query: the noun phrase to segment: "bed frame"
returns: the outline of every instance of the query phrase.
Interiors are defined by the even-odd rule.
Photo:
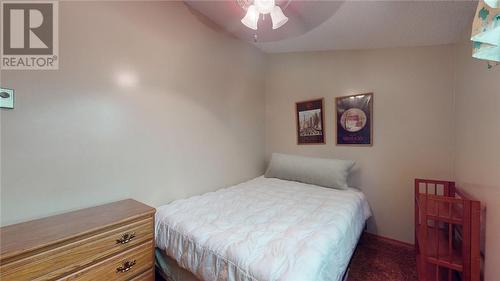
[[[468,281],[480,281],[480,265],[481,261],[480,250],[480,226],[481,204],[456,188],[454,182],[422,179],[415,179],[415,250],[417,254],[417,268],[420,281],[439,281],[444,280],[453,281],[457,280]]]
[[[363,230],[359,235],[357,240],[356,247],[351,255],[349,262],[342,277],[342,281],[347,281],[348,279],[348,275],[351,265],[353,258],[356,252],[361,238],[366,231],[367,230],[367,226],[366,221],[363,228]]]

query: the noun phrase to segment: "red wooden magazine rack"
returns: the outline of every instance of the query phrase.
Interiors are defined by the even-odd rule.
[[[417,255],[417,267],[420,281],[439,281],[443,280],[452,281],[458,280],[467,281],[480,281],[480,221],[481,211],[480,202],[473,200],[455,188],[455,182],[420,179],[415,179],[415,247]]]

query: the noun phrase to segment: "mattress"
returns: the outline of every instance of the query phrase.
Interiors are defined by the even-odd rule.
[[[193,273],[199,279],[209,281],[215,280],[244,281],[290,280],[305,281],[340,280],[347,267],[366,219],[372,215],[364,194],[355,189],[339,190],[271,178],[260,177],[228,188],[181,200],[157,208],[155,231],[156,246],[162,250],[182,267]]]

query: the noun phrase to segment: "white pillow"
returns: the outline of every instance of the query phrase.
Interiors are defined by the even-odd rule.
[[[264,176],[267,178],[277,178],[281,179],[301,182],[326,187],[338,189],[348,189],[347,180],[351,169],[356,162],[349,160],[331,159],[315,158],[283,154],[273,153],[267,170]]]

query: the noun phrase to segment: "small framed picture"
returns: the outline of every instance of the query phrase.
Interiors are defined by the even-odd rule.
[[[336,97],[336,121],[337,145],[372,146],[373,136],[373,117],[372,113],[373,105],[373,93],[368,93],[364,94],[360,94],[340,97]]]
[[[323,98],[319,99],[300,102],[296,102],[296,113],[297,135],[297,144],[325,144],[324,125],[324,118],[323,105],[324,99]]]

